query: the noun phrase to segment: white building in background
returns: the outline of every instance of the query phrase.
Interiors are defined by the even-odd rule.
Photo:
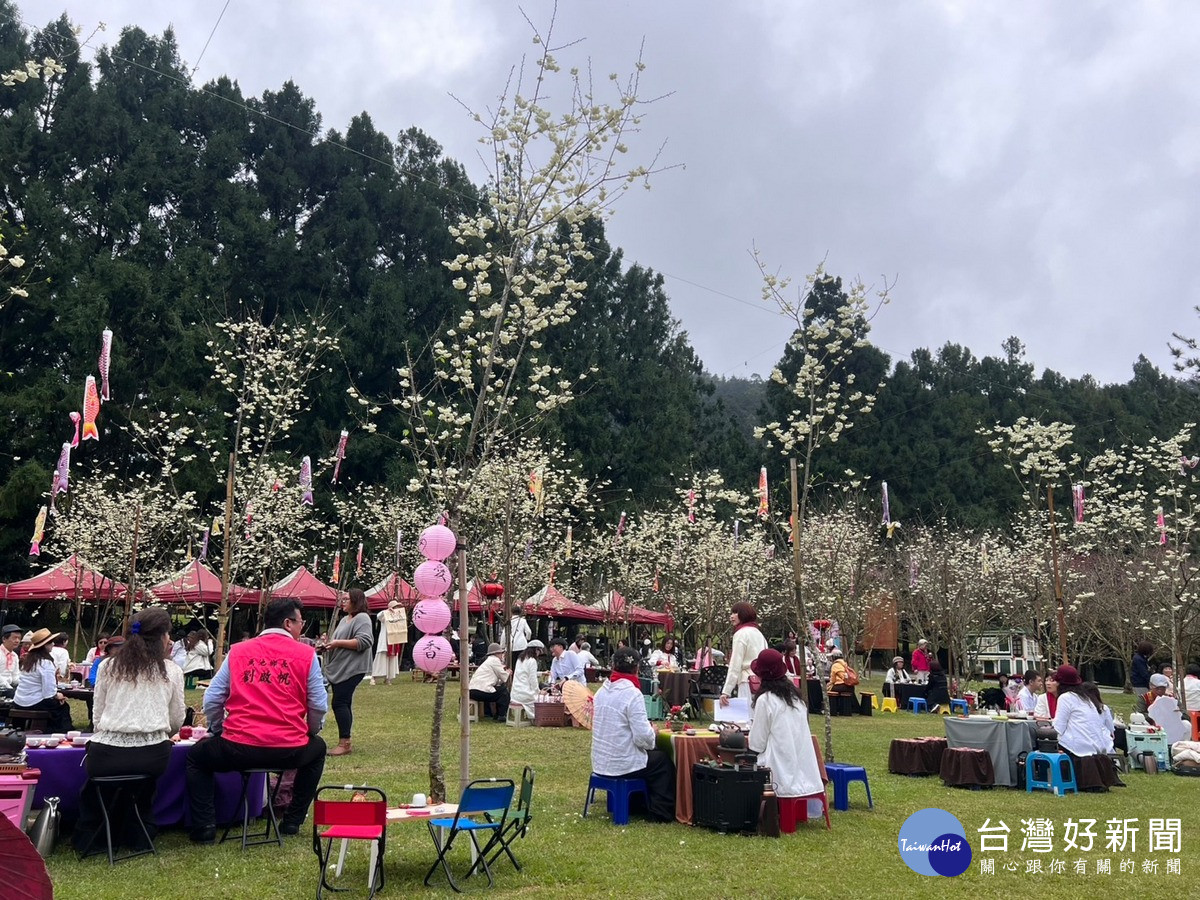
[[[1019,676],[1031,668],[1040,669],[1042,659],[1036,639],[1018,630],[1000,629],[982,632],[970,639],[969,645],[974,661],[970,669],[987,677],[995,677],[1001,674]]]

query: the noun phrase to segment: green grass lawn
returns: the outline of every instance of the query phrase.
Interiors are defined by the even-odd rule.
[[[496,894],[541,897],[667,896],[688,893],[711,897],[913,897],[946,891],[978,897],[1089,897],[1106,893],[1173,898],[1200,894],[1200,780],[1168,775],[1128,774],[1129,788],[1062,798],[1005,789],[970,791],[945,788],[937,778],[907,778],[887,774],[887,750],[892,738],[943,733],[940,717],[904,714],[833,720],[836,759],[867,767],[876,808],[868,811],[860,785],[852,786],[850,812],[834,812],[832,833],[813,821],[779,840],[721,834],[676,824],[613,827],[602,806],[585,820],[580,817],[589,771],[589,733],[578,729],[518,729],[487,723],[473,727],[470,775],[519,778],[524,764],[537,769],[533,828],[515,850],[524,867],[517,873],[508,862],[497,865]],[[134,859],[111,870],[101,856],[78,862],[64,839],[48,864],[60,898],[291,898],[312,896],[317,881],[310,831],[285,840],[285,847],[192,846],[182,830],[170,829],[158,837],[158,856]],[[368,783],[385,789],[393,803],[425,790],[433,687],[410,682],[406,677],[395,685],[360,687],[355,702],[354,754],[327,762],[324,783]],[[936,806],[955,814],[965,828],[976,858],[965,874],[954,879],[934,879],[909,871],[896,852],[899,827],[912,812]],[[384,896],[454,896],[442,878],[427,890],[421,880],[436,855],[424,824],[417,822],[389,828]],[[1182,853],[1149,852],[1147,830],[1151,818],[1179,817],[1183,823]],[[1091,853],[1062,852],[1062,830],[1070,817],[1096,819],[1097,847]],[[1104,852],[1104,824],[1109,818],[1138,819],[1139,830],[1135,852]],[[1048,818],[1054,825],[1053,853],[1021,852],[1022,819]],[[1011,830],[1008,854],[980,854],[977,831],[987,819],[1004,821]],[[458,725],[450,713],[445,761],[449,784],[458,784]],[[352,848],[350,857],[352,897],[365,894],[365,852]],[[1106,694],[1118,714],[1127,716],[1133,698]],[[980,874],[980,858],[995,858],[995,875]],[[1096,860],[1111,858],[1112,874],[1096,874]],[[1181,858],[1180,875],[1166,875],[1167,859]],[[1087,860],[1087,876],[1074,874],[1072,865],[1078,857]],[[1120,872],[1122,859],[1135,860],[1137,875]],[[1158,860],[1158,874],[1142,873],[1143,861]],[[1027,859],[1042,862],[1043,874],[1026,872]],[[1051,873],[1053,859],[1066,862],[1066,873]],[[821,718],[813,715],[810,726],[821,739]],[[479,879],[470,892],[486,890],[486,880]]]

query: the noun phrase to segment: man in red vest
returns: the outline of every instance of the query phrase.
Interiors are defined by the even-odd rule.
[[[279,826],[283,835],[297,834],[318,787],[326,758],[326,744],[319,735],[328,706],[327,695],[314,649],[297,640],[303,629],[302,604],[294,598],[271,599],[266,609],[263,632],[256,638],[234,644],[204,695],[204,712],[213,736],[198,743],[188,752],[186,774],[192,822],[191,841],[210,844],[215,840],[214,773],[261,768],[296,769],[293,798]]]

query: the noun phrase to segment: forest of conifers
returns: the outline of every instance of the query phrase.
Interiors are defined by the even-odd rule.
[[[22,30],[9,0],[0,0],[0,71],[50,55],[68,68],[49,88],[38,80],[0,91],[0,224],[9,253],[27,261],[4,277],[27,292],[0,299],[0,581],[29,575],[28,538],[86,376],[94,371],[100,330],[113,329],[113,403],[105,405],[102,440],[90,448],[85,466],[124,473],[146,464],[121,424],[165,410],[187,413],[195,429],[223,427],[221,399],[204,356],[217,321],[245,316],[272,323],[321,319],[340,337],[340,357],[314,386],[295,435],[326,451],[338,442],[348,385],[379,398],[393,394],[406,347],[420,350],[457,319],[463,302],[441,262],[456,254],[446,226],[480,203],[480,189],[432,137],[414,129],[390,137],[376,131],[367,112],[332,128],[295,83],[248,98],[229,77],[193,86],[172,38],[128,29],[90,65],[79,60],[78,40],[65,18],[31,34]],[[1028,418],[1073,423],[1078,453],[1169,434],[1200,415],[1196,386],[1137,359],[1128,383],[1109,385],[1034,370],[1024,359],[1019,337],[996,335],[994,347],[921,349],[902,361],[869,347],[854,356],[857,384],[881,384],[877,403],[840,442],[820,451],[816,487],[851,470],[890,485],[892,518],[1002,529],[1021,500],[1020,487],[977,433],[978,427]],[[541,423],[547,437],[562,441],[583,474],[605,474],[610,502],[599,509],[604,519],[671,499],[686,474],[719,469],[728,485],[754,490],[760,465],[768,466],[773,497],[786,497],[786,460],[754,438],[753,427],[785,416],[790,395],[769,381],[714,378],[706,372],[676,320],[654,260],[629,261],[606,241],[602,223],[592,221],[586,233],[594,258],[579,269],[588,289],[574,319],[546,335],[550,359],[570,374],[596,369],[581,397]],[[382,416],[375,434],[357,433],[342,472],[347,484],[408,482],[412,463],[397,441],[405,423]],[[186,487],[216,502],[223,496],[223,473],[202,462],[180,475]],[[801,270],[817,261],[793,260],[788,265]],[[903,297],[890,310],[903,315]]]

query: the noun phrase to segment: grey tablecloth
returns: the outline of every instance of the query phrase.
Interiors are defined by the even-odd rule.
[[[1035,748],[1036,732],[1034,720],[998,720],[946,717],[944,721],[948,748],[973,748],[986,750],[992,760],[996,785],[1018,786],[1018,758],[1021,753]]]

